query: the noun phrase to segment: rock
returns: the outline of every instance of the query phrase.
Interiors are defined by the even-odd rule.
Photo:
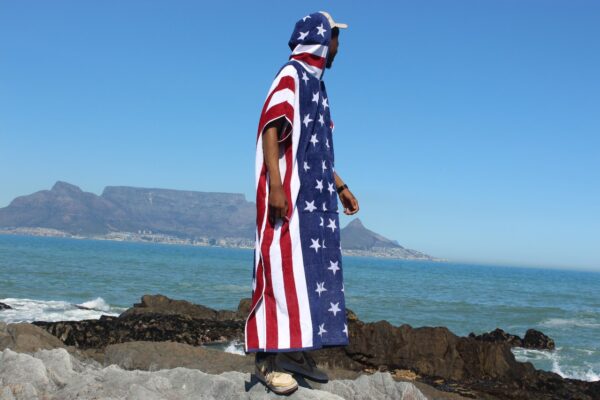
[[[419,375],[414,372],[410,370],[404,369],[398,369],[394,371],[394,377],[398,379],[404,379],[413,381],[419,377]]]
[[[523,340],[522,346],[526,348],[536,349],[540,349],[555,350],[555,344],[554,340],[550,338],[546,335],[541,332],[534,329],[528,329]]]
[[[313,356],[318,363],[326,364],[331,368],[345,368],[354,370],[375,369],[409,369],[421,376],[420,380],[440,389],[466,395],[478,391],[477,397],[483,397],[482,393],[504,399],[564,399],[568,398],[590,400],[600,398],[600,382],[588,382],[563,378],[552,372],[536,370],[530,362],[517,362],[511,350],[511,344],[505,341],[496,342],[477,339],[473,337],[458,337],[444,327],[425,327],[413,328],[409,325],[394,326],[385,321],[365,323],[358,320],[349,322],[350,345],[343,347],[321,349],[313,352]]]
[[[179,367],[199,369],[205,372],[214,374],[228,371],[253,372],[254,368],[254,355],[245,356],[228,353],[220,350],[203,347],[193,346],[187,344],[171,342],[156,342],[138,341],[116,344],[107,346],[104,358],[104,365],[116,364],[124,369],[154,370]]]
[[[245,320],[249,314],[251,307],[251,298],[244,298],[242,299],[241,299],[238,306],[237,313],[240,318]]]
[[[8,309],[12,309],[12,307],[4,303],[0,302],[0,310]]]
[[[220,343],[243,338],[244,320],[197,319],[177,314],[164,314],[141,313],[137,314],[122,315],[118,317],[103,316],[96,320],[68,321],[52,322],[36,321],[32,324],[42,327],[68,345],[72,345],[82,349],[94,348],[99,349],[111,344],[135,341],[171,341],[185,343],[192,345],[201,345],[207,343]]]
[[[32,352],[41,349],[49,349],[65,347],[65,344],[57,338],[43,329],[28,323],[24,323],[8,324],[0,322],[0,350],[9,349],[19,352]]]
[[[355,380],[331,380],[325,384],[319,385],[314,385],[320,390],[324,390],[337,395],[344,399],[376,399],[419,400],[428,400],[413,383],[405,382],[397,382],[393,380],[389,373],[376,372],[372,375],[362,375]]]
[[[600,382],[587,382],[562,378],[557,373],[536,370],[532,364],[517,362],[511,348],[520,338],[498,329],[487,334],[459,337],[444,327],[424,327],[414,328],[409,325],[394,326],[385,321],[366,323],[360,321],[352,311],[347,309],[350,344],[344,347],[324,348],[311,353],[317,363],[338,376],[380,371],[411,370],[417,375],[416,380],[441,390],[478,398],[592,399],[600,397]],[[221,312],[184,302],[179,302],[160,296],[144,296],[142,303],[133,308],[149,310],[125,313],[118,317],[102,317],[98,320],[58,322],[34,322],[67,343],[89,351],[107,348],[105,353],[93,353],[94,359],[117,363],[126,368],[154,368],[175,366],[175,360],[179,357],[186,366],[208,368],[212,362],[215,373],[230,367],[247,371],[247,358],[235,358],[225,354],[219,357],[206,349],[195,349],[186,345],[198,346],[203,344],[236,340],[243,341],[244,320],[250,306],[247,299],[241,300],[237,311]],[[527,340],[537,345],[550,345],[551,339],[532,331]],[[158,342],[176,342],[186,344],[168,343],[124,343],[135,341]],[[220,319],[227,315],[236,315],[231,319]],[[194,361],[195,356],[208,358]],[[177,313],[168,310],[172,304]],[[193,316],[205,316],[201,320]]]
[[[509,346],[504,343],[495,343],[479,341],[471,338],[458,337],[444,327],[426,327],[414,328],[406,324],[396,327],[385,321],[366,323],[358,321],[349,321],[350,342],[349,346],[318,350],[314,352],[314,357],[317,362],[323,362],[333,368],[345,368],[355,370],[370,368],[380,370],[384,367],[389,370],[400,369],[410,369],[421,375],[459,380],[466,379],[477,379],[484,376],[494,378],[507,375],[514,366],[520,373],[533,368],[532,364],[521,364],[515,360]]]
[[[475,335],[472,331],[468,336],[477,340],[485,341],[490,342],[505,342],[509,344],[513,347],[522,347],[522,339],[516,335],[510,334],[499,328],[496,329],[488,333],[484,333],[480,335]]]
[[[152,314],[161,315],[179,315],[197,319],[225,320],[240,319],[245,319],[245,316],[240,316],[238,312],[227,310],[216,310],[200,305],[194,304],[184,300],[174,300],[160,294],[158,295],[143,295],[140,303],[135,303],[133,307],[128,309],[121,314],[120,317],[126,317],[136,315]]]
[[[29,384],[35,387],[44,387],[50,384],[50,380],[47,374],[46,368],[42,360],[35,358],[23,353],[18,353],[8,349],[0,353],[0,373],[3,385],[20,385]]]
[[[553,350],[555,346],[554,340],[550,338],[541,332],[534,329],[528,329],[523,339],[516,335],[510,334],[499,328],[497,328],[492,332],[476,335],[472,332],[468,336],[480,341],[495,342],[505,342],[511,345],[511,347],[522,347],[541,350]]]
[[[72,357],[63,349],[43,350],[33,354],[19,354],[7,349],[0,353],[0,394],[7,399],[44,399],[49,398],[67,400],[87,398],[112,399],[122,398],[143,400],[168,399],[178,400],[199,398],[208,399],[273,399],[273,394],[266,391],[263,385],[247,373],[232,371],[219,374],[208,374],[199,370],[184,368],[163,369],[158,371],[126,371],[115,365],[103,367],[93,363],[83,363]],[[377,373],[370,376],[362,376],[355,380],[335,380],[323,385],[317,385],[313,388],[305,382],[296,392],[289,396],[290,399],[321,399],[325,400],[358,399],[400,399],[423,400],[427,398],[411,383],[393,381],[387,373]]]

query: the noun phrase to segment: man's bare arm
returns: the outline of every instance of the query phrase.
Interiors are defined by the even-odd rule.
[[[359,210],[359,206],[357,200],[349,189],[347,187],[339,193],[340,202],[341,201],[344,208],[344,213],[347,215],[351,215],[356,214]],[[340,176],[336,173],[334,173],[336,188],[338,188],[344,185],[344,183]]]
[[[263,152],[265,161],[269,175],[269,196],[268,200],[269,210],[269,220],[273,226],[279,218],[283,218],[287,215],[288,207],[288,203],[283,189],[279,166],[279,144],[278,140],[279,134],[283,128],[283,120],[281,118],[268,124],[265,129],[263,135]]]

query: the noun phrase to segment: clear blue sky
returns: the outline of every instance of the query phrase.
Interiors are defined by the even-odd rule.
[[[208,191],[241,192],[254,201],[253,165],[256,128],[261,105],[274,74],[290,54],[286,44],[296,19],[324,8],[351,27],[340,36],[340,50],[333,69],[324,74],[335,122],[336,168],[360,200],[360,217],[368,227],[409,247],[452,260],[539,266],[600,269],[600,1],[552,0],[335,2],[241,1],[4,1],[0,5],[0,206],[6,206],[14,197],[50,187],[57,180],[66,180],[98,195],[106,184]]]

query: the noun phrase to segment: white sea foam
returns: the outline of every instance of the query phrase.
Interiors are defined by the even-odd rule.
[[[530,349],[515,347],[512,351],[517,361],[522,362],[545,361],[551,363],[551,371],[556,373],[564,378],[568,378],[589,381],[600,381],[600,374],[594,370],[594,367],[588,363],[584,362],[585,365],[581,366],[566,366],[562,364],[561,347],[558,347],[553,351]],[[599,369],[597,365],[596,370]]]
[[[556,349],[555,352],[544,350],[530,349],[518,347],[514,347],[512,350],[516,360],[520,362],[524,362],[536,360],[552,360],[556,357]]]
[[[110,304],[106,303],[104,299],[100,297],[95,298],[97,299],[91,300],[77,305],[84,307],[95,310],[102,311],[110,311]]]
[[[224,351],[230,353],[234,354],[245,355],[245,351],[244,350],[243,345],[236,341],[231,341],[224,349]]]
[[[600,323],[593,319],[587,318],[550,318],[541,322],[540,325],[547,327],[552,327],[556,328],[565,327],[569,328],[572,327],[595,328],[600,328]]]
[[[60,321],[73,320],[98,319],[102,315],[106,315],[117,316],[123,309],[109,306],[102,298],[98,298],[79,304],[89,309],[84,309],[78,308],[77,305],[64,301],[50,300],[40,300],[21,298],[10,298],[0,299],[0,302],[5,303],[13,308],[0,311],[0,321],[10,323],[40,321]]]

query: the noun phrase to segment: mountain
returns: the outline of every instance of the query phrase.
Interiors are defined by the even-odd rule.
[[[77,235],[96,235],[114,232],[132,232],[145,231],[181,237],[207,237],[220,238],[227,237],[254,238],[254,203],[246,201],[243,194],[201,192],[161,189],[126,187],[106,187],[101,195],[85,192],[75,185],[59,181],[49,190],[44,190],[14,199],[7,207],[0,209],[0,227],[38,227],[54,229]]]
[[[374,247],[391,248],[400,248],[401,246],[395,241],[386,238],[364,227],[363,223],[360,219],[356,218],[349,223],[346,227],[341,230],[341,234],[343,245],[345,249],[361,250],[367,250]]]
[[[100,195],[82,191],[79,187],[59,180],[50,190],[42,190],[29,195],[17,197],[6,207],[0,209],[0,226],[4,231],[40,235],[72,235],[122,240],[145,240],[175,243],[219,244],[224,246],[249,247],[254,246],[255,214],[255,204],[246,200],[242,194],[205,192],[119,186],[107,186]],[[430,260],[434,258],[417,251],[404,248],[397,243],[365,228],[360,219],[355,219],[341,230],[342,246],[346,254]]]
[[[376,256],[395,258],[431,260],[438,260],[428,255],[415,250],[405,248],[398,244],[398,242],[384,237],[366,228],[359,218],[353,220],[345,227],[341,231],[341,241],[343,249],[347,254],[356,255]]]

